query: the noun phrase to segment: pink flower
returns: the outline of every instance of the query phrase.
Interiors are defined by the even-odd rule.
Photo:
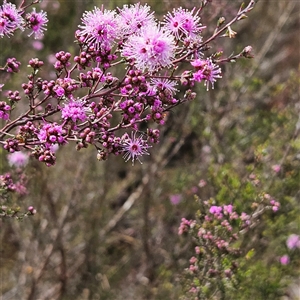
[[[290,249],[295,249],[295,248],[300,246],[300,239],[299,235],[293,234],[291,234],[288,238],[286,242],[287,247]]]
[[[233,211],[233,207],[230,203],[229,205],[224,205],[224,208],[223,209],[225,214],[228,213],[226,214],[231,214]]]
[[[34,49],[38,51],[43,49],[44,45],[40,40],[36,40],[32,42],[32,46]]]
[[[168,30],[178,39],[187,38],[194,38],[200,34],[202,30],[206,26],[201,26],[200,19],[198,15],[199,11],[194,14],[195,8],[189,11],[180,7],[181,8],[175,8],[171,14],[170,12],[166,15],[163,23]]]
[[[63,108],[62,111],[62,118],[66,120],[69,119],[71,119],[74,123],[78,120],[82,121],[83,123],[86,119],[86,110],[87,110],[84,106],[84,102],[80,100],[72,100],[70,101],[65,103]]]
[[[197,262],[197,258],[193,256],[194,257],[191,257],[189,261],[191,265],[192,264],[195,264]]]
[[[218,65],[214,64],[210,58],[205,59],[207,60],[199,59],[197,59],[191,62],[191,64],[195,69],[196,72],[193,75],[194,80],[200,82],[204,80],[204,83],[208,91],[210,85],[211,85],[213,90],[214,86],[214,82],[215,83],[217,78],[222,78],[221,73],[221,69]]]
[[[84,42],[90,47],[94,47],[96,50],[105,49],[110,49],[115,41],[115,39],[119,37],[119,28],[117,20],[115,16],[115,11],[105,10],[95,7],[93,11],[89,11],[84,13],[82,19],[83,25],[78,25],[82,30],[77,32],[78,36],[82,36],[84,38]]]
[[[276,201],[273,199],[271,200],[270,201],[271,206],[272,204],[272,209],[274,212],[278,211],[279,207],[280,207],[280,203]]]
[[[28,154],[21,151],[16,151],[18,152],[11,153],[7,155],[8,161],[10,166],[20,167],[24,167],[28,163],[29,157],[29,155]]]
[[[283,265],[285,265],[289,264],[290,260],[288,255],[283,255],[280,259],[280,263]]]
[[[4,0],[3,5],[0,6],[0,37],[12,35],[14,31],[18,28],[22,30],[24,29],[24,25],[23,27],[24,22],[22,17],[18,10],[14,4],[8,3]]]
[[[65,95],[65,91],[64,88],[63,88],[60,86],[56,85],[55,87],[54,85],[53,91],[56,93],[57,97],[61,97]]]
[[[198,184],[199,187],[201,188],[207,185],[207,182],[205,180],[201,179]]]
[[[148,145],[146,140],[143,140],[143,136],[141,134],[137,139],[136,136],[136,132],[132,133],[131,138],[126,133],[124,139],[124,140],[122,145],[124,154],[124,158],[126,162],[131,159],[132,160],[132,164],[134,164],[134,161],[137,160],[141,163],[139,156],[146,155],[150,155],[147,151],[147,149],[151,147]]]
[[[177,94],[175,93],[179,91],[174,87],[178,84],[176,82],[171,80],[158,78],[151,79],[151,81],[153,85],[154,92],[155,91],[169,93],[167,94],[172,95]]]
[[[193,224],[193,221],[191,220],[188,221],[187,219],[183,218],[182,217],[181,222],[178,230],[178,234],[180,235],[189,230],[189,228],[191,228]]]
[[[122,55],[126,58],[133,61],[137,69],[144,72],[147,68],[151,72],[157,71],[158,69],[170,66],[175,54],[175,45],[173,37],[169,33],[164,31],[160,28],[156,26],[148,26],[141,29],[141,31],[137,34],[129,36],[128,40],[124,44]]]
[[[141,30],[141,28],[143,28],[149,26],[156,26],[156,24],[153,16],[154,12],[150,13],[149,14],[150,8],[147,4],[143,5],[140,5],[140,3],[138,3],[133,5],[127,6],[129,5],[124,5],[122,9],[118,9],[119,11],[118,21],[122,32],[127,35],[134,34]]]
[[[3,101],[0,101],[0,119],[8,120],[9,116],[8,110],[9,112],[11,108],[11,107]]]
[[[272,170],[276,173],[280,172],[281,168],[281,166],[277,164],[272,166]]]
[[[222,214],[222,210],[223,210],[221,206],[211,206],[209,210],[210,213],[215,215],[215,217],[220,217],[224,216]]]
[[[33,206],[29,206],[28,208],[28,212],[33,215],[36,214],[37,211],[36,210]]]
[[[196,294],[197,292],[197,291],[196,287],[192,287],[189,291],[191,293]]]
[[[38,139],[39,139],[41,143],[45,143],[46,148],[50,149],[48,148],[53,144],[63,144],[67,143],[67,141],[64,136],[65,132],[65,131],[62,127],[62,126],[55,123],[45,123],[40,130],[38,134]]]
[[[171,195],[169,196],[171,204],[176,205],[177,205],[181,202],[182,198],[182,195],[180,194],[173,194],[175,195]]]
[[[26,17],[26,26],[32,30],[32,31],[29,35],[30,37],[33,33],[35,38],[36,39],[40,39],[45,34],[43,33],[46,29],[46,25],[48,21],[47,17],[47,13],[43,11],[39,12],[36,12],[36,10],[34,7],[32,12],[27,14]]]
[[[251,217],[247,214],[244,212],[242,212],[240,216],[240,219],[244,221],[246,221],[250,219]]]

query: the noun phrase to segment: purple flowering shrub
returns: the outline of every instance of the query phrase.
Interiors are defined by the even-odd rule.
[[[27,189],[28,177],[24,172],[24,168],[28,162],[28,154],[20,151],[9,154],[7,158],[11,171],[4,174],[0,175],[0,217],[11,217],[15,218],[19,220],[27,216],[36,214],[36,210],[33,206],[29,206],[26,212],[21,212],[20,204],[22,197],[28,194]]]
[[[56,53],[53,68],[56,74],[54,79],[39,77],[45,63],[38,58],[29,59],[28,65],[30,72],[19,90],[4,90],[11,77],[6,77],[1,83],[2,94],[6,96],[6,100],[0,102],[0,116],[3,125],[0,131],[0,145],[10,154],[25,151],[33,157],[49,166],[56,164],[56,149],[70,142],[75,142],[77,151],[93,145],[98,160],[105,160],[111,155],[123,155],[125,161],[141,161],[140,157],[147,154],[151,145],[159,142],[159,126],[164,124],[170,110],[175,107],[196,98],[196,93],[192,90],[196,83],[203,82],[207,89],[214,88],[215,82],[222,77],[221,64],[243,57],[251,57],[251,46],[246,47],[240,54],[224,57],[222,53],[210,50],[209,43],[220,36],[232,36],[231,25],[244,18],[246,13],[252,10],[255,1],[250,1],[246,7],[241,7],[236,16],[228,23],[220,19],[213,35],[206,39],[201,36],[206,27],[200,21],[202,11],[209,2],[203,1],[199,8],[190,10],[181,8],[175,8],[158,21],[148,5],[135,4],[112,10],[97,7],[84,13],[74,38],[79,50],[76,56],[62,50]],[[19,7],[4,0],[0,8],[0,38],[13,38],[14,32],[29,30],[29,36],[42,39],[48,22],[47,13],[43,11],[37,12],[35,7],[29,12],[30,7],[40,1],[34,1],[28,4],[22,1]],[[7,58],[1,71],[8,73],[26,72],[16,57]],[[21,103],[24,110],[14,113]]]
[[[147,154],[151,144],[159,142],[159,125],[163,125],[171,109],[196,98],[196,94],[192,89],[196,83],[201,82],[208,88],[214,88],[215,82],[222,77],[221,65],[226,62],[234,61],[241,57],[251,57],[251,46],[246,47],[241,53],[227,57],[221,53],[210,49],[209,43],[221,36],[233,37],[230,25],[244,18],[254,5],[254,0],[238,11],[236,16],[228,23],[220,20],[213,35],[206,39],[201,36],[207,27],[200,22],[201,12],[209,2],[205,1],[198,7],[191,10],[176,8],[165,15],[161,21],[156,20],[148,5],[135,4],[112,10],[97,7],[83,14],[79,28],[75,33],[75,40],[79,49],[77,56],[62,50],[56,53],[53,67],[56,73],[55,80],[38,76],[45,63],[41,59],[33,58],[28,61],[31,72],[20,90],[7,92],[7,100],[0,103],[0,116],[5,122],[0,133],[0,142],[5,150],[11,153],[22,150],[30,152],[32,156],[49,166],[56,164],[56,156],[52,146],[62,146],[72,141],[78,150],[92,146],[96,149],[98,160],[106,160],[110,154],[122,155],[133,163],[142,155]],[[19,8],[5,1],[1,7],[1,37],[10,37],[17,30],[31,29],[36,39],[44,34],[48,20],[45,12],[36,12],[35,7],[31,13],[26,13],[28,7],[36,2],[26,5],[23,1]],[[8,58],[1,70],[5,72],[17,72],[21,69],[20,62],[15,58]],[[14,108],[22,101],[28,103],[27,109],[18,115],[14,115]],[[179,90],[185,90],[184,95],[180,94]],[[122,70],[121,76],[116,70]],[[3,81],[2,89],[7,85]]]
[[[252,208],[249,213],[237,211],[235,206],[231,204],[218,206],[214,204],[215,200],[211,199],[207,201],[203,201],[196,197],[196,200],[199,205],[199,209],[196,215],[197,219],[188,220],[183,217],[178,231],[179,235],[186,234],[192,236],[194,247],[194,254],[189,261],[190,265],[185,271],[185,287],[188,298],[201,299],[209,299],[214,295],[219,299],[227,299],[231,293],[235,293],[235,290],[240,288],[241,278],[244,271],[241,267],[245,258],[250,259],[254,254],[254,249],[247,250],[242,244],[243,236],[253,229],[260,221],[262,215],[269,210],[277,211],[280,204],[274,200],[270,200],[270,195],[264,194],[259,196],[257,200],[252,203]]]

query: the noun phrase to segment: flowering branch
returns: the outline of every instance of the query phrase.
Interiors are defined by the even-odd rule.
[[[24,149],[30,149],[32,155],[48,166],[54,165],[56,161],[54,149],[74,140],[78,150],[93,145],[97,151],[97,158],[104,161],[111,154],[124,156],[125,160],[140,161],[139,157],[147,153],[151,143],[159,143],[159,129],[150,129],[151,123],[164,124],[170,109],[195,98],[197,94],[191,90],[197,82],[203,82],[207,89],[213,88],[216,81],[222,77],[219,64],[232,61],[242,57],[250,57],[250,47],[244,49],[239,55],[221,58],[221,54],[206,55],[207,45],[236,22],[244,18],[256,3],[252,0],[245,8],[241,7],[234,19],[219,29],[209,38],[203,42],[202,34],[206,27],[200,23],[200,14],[209,1],[203,1],[199,9],[191,9],[176,8],[164,16],[162,21],[156,20],[148,5],[135,4],[112,10],[96,7],[91,11],[86,11],[81,18],[82,22],[75,34],[76,42],[79,47],[79,54],[73,57],[69,52],[59,51],[55,56],[56,79],[49,80],[37,76],[44,63],[36,57],[28,61],[32,71],[28,76],[29,82],[22,84],[22,91],[8,91],[7,101],[0,102],[0,116],[6,123],[0,131],[0,143],[10,153]],[[48,20],[45,12],[36,12],[34,7],[32,12],[25,14],[26,9],[38,2],[34,1],[27,5],[23,0],[18,10],[14,4],[5,1],[0,9],[1,24],[0,29],[0,37],[11,36],[17,30],[32,29],[30,35],[40,38],[44,33]],[[0,70],[11,73],[20,71],[20,63],[14,58],[10,58]],[[23,100],[23,93],[28,101],[29,107],[26,112],[14,117],[13,111],[16,104]],[[121,79],[114,76],[115,71],[123,65],[126,70]],[[141,124],[150,124],[146,132],[137,133]],[[178,98],[177,94],[183,89],[187,90],[183,98]],[[187,70],[179,71],[184,63]]]

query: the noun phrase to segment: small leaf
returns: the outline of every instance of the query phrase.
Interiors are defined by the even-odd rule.
[[[254,249],[250,249],[252,250],[249,250],[245,257],[247,260],[251,259],[254,255],[255,254],[255,250]]]

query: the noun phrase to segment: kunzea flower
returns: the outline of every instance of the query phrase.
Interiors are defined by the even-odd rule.
[[[131,139],[127,133],[123,136],[122,141],[123,139],[122,146],[124,154],[123,157],[127,163],[128,160],[132,160],[132,164],[134,164],[134,161],[137,160],[141,163],[142,163],[139,158],[139,156],[145,155],[149,155],[147,149],[152,147],[148,145],[147,141],[143,139],[143,134],[138,137],[136,137],[136,132],[132,132],[131,137]]]
[[[43,11],[38,12],[37,13],[35,8],[33,8],[32,12],[27,14],[25,20],[26,18],[26,27],[32,30],[32,32],[27,36],[32,36],[30,35],[34,34],[35,39],[41,39],[43,36],[46,29],[46,25],[48,21],[47,17],[47,13]]]
[[[166,67],[171,65],[173,59],[175,54],[175,44],[173,36],[168,32],[163,30],[157,26],[146,26],[148,27],[142,28],[140,32],[134,35],[131,35],[125,43],[122,51],[122,55],[126,58],[133,61],[134,64],[138,70],[143,71],[147,69],[151,72],[157,71],[158,69]]]
[[[20,167],[24,167],[28,163],[29,157],[29,155],[28,154],[21,151],[16,151],[18,152],[11,153],[7,155],[8,162],[10,166]]]
[[[281,166],[278,164],[272,166],[272,170],[276,173],[279,173],[281,169]]]
[[[210,58],[206,58],[208,59],[197,59],[191,62],[191,64],[195,69],[195,73],[193,73],[193,79],[196,81],[200,82],[204,80],[204,84],[207,88],[207,90],[209,89],[209,85],[211,85],[213,90],[217,77],[218,78],[222,78],[221,73],[221,69],[218,65],[214,64]]]
[[[119,36],[119,27],[115,11],[99,9],[100,8],[95,7],[93,11],[87,11],[83,14],[82,21],[83,25],[79,25],[80,30],[77,32],[78,36],[84,37],[84,41],[89,47],[93,47],[97,50],[103,49],[107,50],[107,49],[111,48],[115,41]]]
[[[221,217],[224,215],[222,214],[223,208],[220,206],[211,206],[209,210],[209,212],[215,216],[216,217]]]
[[[24,21],[18,10],[14,4],[8,3],[4,0],[3,5],[0,6],[0,37],[12,35],[14,31],[18,28],[22,30],[24,29]]]
[[[230,205],[225,205],[223,206],[223,210],[225,214],[231,214],[233,211],[233,205],[229,204]]]
[[[174,96],[178,91],[175,87],[177,84],[177,82],[172,80],[161,78],[155,78],[151,80],[151,82],[153,86],[151,87],[153,90],[158,96],[163,103],[168,104],[174,104],[178,102],[179,101],[174,98]]]
[[[167,91],[167,93],[174,95],[175,95],[178,91],[179,90],[174,87],[177,85],[177,82],[172,80],[161,78],[155,78],[151,80],[151,82],[155,90],[162,91]]]
[[[199,11],[195,12],[195,8],[190,11],[186,9],[181,8],[175,8],[172,13],[169,12],[165,17],[163,23],[166,29],[170,31],[177,39],[191,38],[193,39],[198,36],[205,27],[200,22],[200,18],[198,15]]]
[[[56,81],[54,86],[53,87],[53,91],[57,97],[61,97],[65,96],[69,98],[72,98],[72,92],[78,89],[78,85],[74,79],[66,77],[67,78],[58,78]]]
[[[9,116],[9,113],[8,113],[11,109],[10,105],[9,105],[5,102],[4,101],[0,101],[0,119],[7,120],[8,120]]]
[[[39,40],[36,40],[31,43],[31,44],[34,50],[39,51],[43,49],[44,48],[44,44]]]
[[[71,119],[75,124],[79,119],[82,123],[83,122],[87,119],[86,113],[87,109],[84,105],[84,103],[82,100],[78,99],[79,100],[71,100],[65,103],[64,102],[64,107],[62,109],[62,118],[65,120]]]
[[[138,32],[143,28],[149,26],[156,26],[156,25],[154,17],[154,12],[150,13],[149,14],[150,8],[147,4],[145,5],[140,5],[140,3],[136,3],[138,4],[127,6],[129,5],[124,5],[122,9],[118,9],[119,13],[118,18],[119,25],[121,30],[124,35],[136,34]]]
[[[280,262],[282,265],[286,265],[289,264],[290,260],[289,256],[287,255],[282,255],[284,256],[280,257]]]
[[[172,205],[178,205],[182,200],[182,195],[180,194],[172,194],[174,195],[170,195],[169,198]]]
[[[64,138],[65,131],[62,127],[62,126],[55,123],[45,123],[40,130],[37,136],[40,141],[40,142],[44,143],[45,147],[48,149],[54,144],[64,144],[68,141]]]
[[[286,242],[286,244],[289,249],[300,248],[300,236],[295,234],[291,234],[288,238]]]

